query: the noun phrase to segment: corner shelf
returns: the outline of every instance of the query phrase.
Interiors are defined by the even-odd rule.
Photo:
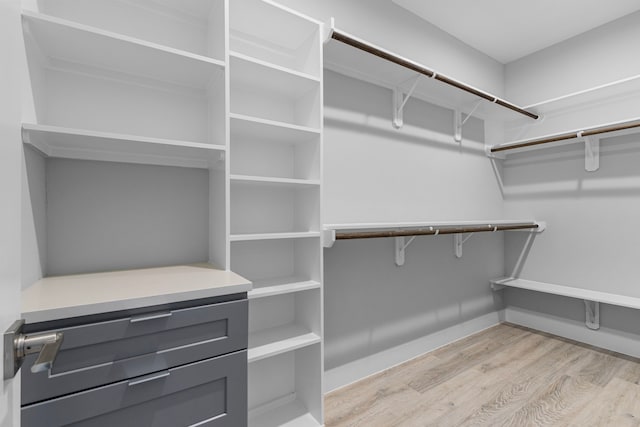
[[[211,168],[216,165],[219,159],[219,154],[225,152],[226,147],[221,145],[182,141],[121,134],[27,123],[23,123],[22,128],[23,142],[34,147],[49,157],[105,161],[199,168]]]
[[[222,61],[145,41],[34,12],[23,11],[23,17],[26,35],[32,35],[46,58],[73,64],[81,64],[87,66],[156,80],[188,87],[205,88],[209,85],[215,75],[223,70],[226,64]]]
[[[248,361],[251,363],[287,352],[292,351],[321,342],[321,337],[302,326],[294,324],[289,325],[280,326],[256,332],[249,335]]]
[[[313,280],[307,280],[303,278],[295,277],[286,277],[284,278],[258,280],[252,280],[253,288],[248,295],[249,299],[254,299],[292,293],[315,289],[319,289],[321,286],[320,282]]]

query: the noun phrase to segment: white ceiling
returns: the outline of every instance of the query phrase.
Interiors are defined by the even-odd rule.
[[[451,0],[391,0],[397,4],[405,8],[464,42],[503,63],[508,63],[542,49],[587,31],[640,9],[640,0]]]

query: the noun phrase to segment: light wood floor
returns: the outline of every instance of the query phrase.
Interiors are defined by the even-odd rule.
[[[502,324],[439,349],[403,364],[326,395],[326,427],[339,426],[393,427],[398,426],[605,426],[640,426],[640,360],[624,356],[517,326]]]

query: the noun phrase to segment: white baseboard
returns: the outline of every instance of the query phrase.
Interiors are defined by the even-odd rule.
[[[326,371],[324,376],[325,392],[326,393],[345,386],[369,376],[400,364],[438,348],[496,325],[500,323],[503,318],[503,312],[493,312],[467,321],[409,342]]]
[[[585,323],[540,313],[519,308],[509,307],[504,310],[504,321],[531,328],[605,349],[635,357],[640,358],[640,335],[633,334],[603,327],[598,330],[591,330],[586,327]]]

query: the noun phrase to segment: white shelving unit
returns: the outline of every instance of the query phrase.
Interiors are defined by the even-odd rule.
[[[31,105],[27,103],[22,131],[24,144],[37,150],[26,153],[27,173],[37,244],[30,265],[39,265],[40,276],[168,266],[204,262],[228,269],[226,245],[226,181],[224,156],[227,150],[226,86],[227,0],[182,2],[177,0],[127,2],[62,0],[24,3],[23,27],[30,78],[28,87]]]
[[[202,263],[237,272],[257,284],[250,295],[249,404],[251,426],[318,426],[323,424],[323,295],[321,230],[322,110],[322,44],[320,23],[264,0],[163,0],[111,1],[58,0],[33,3],[34,10],[25,10],[23,20],[32,104],[27,106],[22,129],[34,225],[33,265],[42,264],[42,273],[69,274]]]
[[[288,10],[263,1],[235,0],[230,3],[230,50],[229,57],[230,103],[229,119],[230,135],[229,155],[231,268],[256,283],[249,296],[249,418],[251,426],[322,426],[323,389],[322,384],[322,262],[320,210],[321,206],[322,70],[320,24]]]

